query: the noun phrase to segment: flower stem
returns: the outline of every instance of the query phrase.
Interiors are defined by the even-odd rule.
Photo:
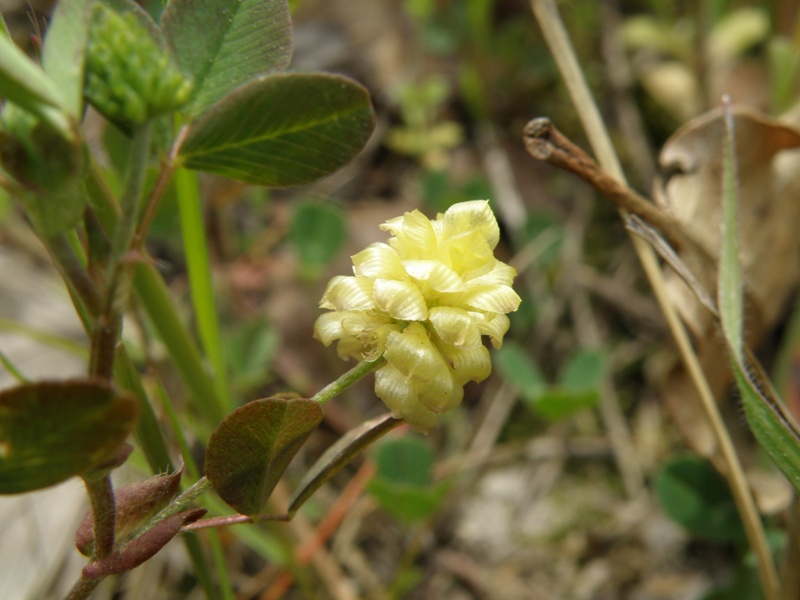
[[[380,358],[375,361],[363,361],[342,375],[336,380],[326,386],[310,399],[322,405],[323,405],[340,394],[359,380],[372,371],[385,364],[385,358]]]

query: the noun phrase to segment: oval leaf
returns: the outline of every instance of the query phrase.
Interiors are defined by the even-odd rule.
[[[527,352],[519,345],[512,341],[508,341],[499,349],[495,351],[494,357],[498,372],[502,375],[506,382],[516,387],[526,400],[533,401],[546,391],[548,386],[546,381],[537,366],[531,359]]]
[[[431,481],[434,458],[433,451],[427,443],[419,438],[406,436],[385,441],[379,445],[375,453],[376,475],[398,483],[422,487],[429,485]]]
[[[385,441],[377,449],[375,453],[376,473],[369,483],[367,488],[385,510],[396,517],[407,522],[419,522],[430,516],[439,506],[444,495],[450,487],[448,483],[432,484],[432,474],[434,459],[434,453],[428,444],[417,437],[406,436]]]
[[[230,413],[212,434],[208,445],[206,457],[206,475],[221,498],[240,513],[253,516],[259,514],[277,483],[295,454],[322,420],[323,412],[318,403],[305,399],[291,399],[269,398],[251,402]]]
[[[375,498],[384,510],[400,520],[409,523],[417,523],[427,518],[440,507],[445,494],[449,491],[450,485],[446,483],[428,486],[419,486],[400,483],[385,477],[377,476],[369,482],[367,489]]]
[[[682,457],[669,462],[657,475],[655,483],[655,491],[664,510],[670,517],[693,533],[711,540],[724,541],[735,541],[744,539],[744,532],[733,497],[725,481],[707,461],[693,457]]]
[[[607,370],[607,352],[597,349],[582,349],[572,356],[568,362],[559,373],[559,385],[566,391],[573,393],[581,393],[599,389]]]
[[[54,9],[42,50],[42,65],[45,72],[51,79],[61,94],[65,108],[73,118],[80,119],[83,108],[83,88],[86,45],[91,17],[92,0],[74,0],[70,2],[59,2]]]
[[[59,382],[42,382],[23,385],[0,392],[0,492],[5,494],[26,492],[50,486],[87,471],[109,459],[123,442],[134,426],[139,412],[138,402],[131,396],[118,394],[104,381],[74,380]]]
[[[567,418],[596,405],[599,398],[598,391],[589,389],[582,391],[575,391],[567,390],[557,387],[551,387],[534,399],[527,401],[526,405],[550,421],[556,421]]]
[[[347,238],[347,227],[342,212],[334,206],[320,202],[306,201],[297,205],[294,215],[289,236],[300,258],[303,274],[313,277],[336,258],[338,252]]]
[[[213,173],[253,184],[277,187],[308,183],[331,173],[341,167],[359,152],[369,137],[374,126],[374,115],[367,90],[353,81],[342,76],[315,74],[288,74],[263,77],[236,89],[191,126],[181,151],[185,166],[192,169]]]
[[[193,77],[195,88],[194,96],[188,107],[189,114],[193,116],[201,114],[233,89],[260,75],[285,69],[289,63],[292,51],[292,35],[288,3],[284,0],[171,0],[162,15],[164,32],[181,68]]]

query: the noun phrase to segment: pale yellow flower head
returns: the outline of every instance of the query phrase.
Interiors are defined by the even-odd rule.
[[[507,314],[518,309],[521,300],[511,287],[516,270],[494,257],[493,251],[499,240],[499,228],[487,200],[456,203],[432,222],[417,209],[387,222],[380,227],[392,235],[388,243],[375,243],[352,257],[354,276],[337,276],[330,281],[320,303],[321,307],[333,311],[320,315],[315,325],[315,336],[327,346],[337,339],[339,357],[371,361],[384,357],[387,362],[376,371],[376,393],[397,417],[405,419],[415,430],[428,431],[438,415],[456,406],[462,401],[464,384],[468,381],[483,381],[491,372],[491,357],[482,342],[482,335],[488,335],[493,346],[498,349],[509,326]]]

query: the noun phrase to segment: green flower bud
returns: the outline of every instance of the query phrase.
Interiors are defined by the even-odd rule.
[[[110,120],[126,127],[139,125],[157,116],[174,110],[189,100],[193,85],[171,60],[165,49],[161,47],[133,13],[121,15],[102,4],[96,4],[87,49],[85,84],[85,94],[89,102]]]

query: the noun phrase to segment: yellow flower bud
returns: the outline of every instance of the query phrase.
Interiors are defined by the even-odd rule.
[[[465,382],[484,380],[491,373],[491,359],[481,337],[486,334],[495,348],[499,348],[510,324],[507,313],[517,310],[521,300],[511,286],[517,271],[494,257],[493,251],[499,240],[499,228],[487,200],[477,200],[456,204],[432,221],[416,210],[388,221],[380,227],[392,235],[387,243],[375,243],[352,257],[354,276],[337,276],[330,281],[320,303],[321,307],[331,311],[320,316],[315,325],[315,336],[327,346],[338,340],[337,352],[341,358],[374,361],[382,357],[387,361],[376,372],[376,393],[398,418],[403,418],[416,430],[426,432],[434,425],[436,416],[461,404]]]

